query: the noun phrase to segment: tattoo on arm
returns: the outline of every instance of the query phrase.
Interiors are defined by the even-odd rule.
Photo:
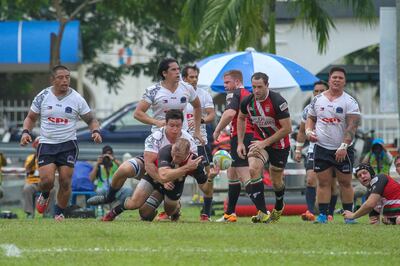
[[[309,118],[314,122],[318,121],[317,120],[317,117],[309,115],[308,118]]]
[[[356,133],[357,128],[360,126],[361,122],[361,116],[359,115],[347,115],[346,120],[347,127],[346,128],[344,135],[344,142],[348,143],[349,144],[353,141]]]
[[[88,125],[90,125],[94,119],[94,117],[92,113],[90,112],[86,114],[81,116],[81,117],[85,122]]]

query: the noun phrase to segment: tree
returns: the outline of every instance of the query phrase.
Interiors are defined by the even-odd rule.
[[[132,75],[137,76],[141,73],[155,78],[155,74],[158,62],[163,58],[169,56],[174,57],[182,64],[192,62],[198,57],[200,53],[189,51],[185,46],[180,44],[178,35],[179,19],[183,5],[182,1],[164,0],[156,0],[152,1],[142,0],[127,0],[123,1],[103,0],[72,0],[68,1],[54,0],[50,1],[46,0],[27,1],[19,0],[0,0],[0,20],[57,20],[66,23],[73,19],[79,20],[81,27],[83,58],[83,63],[88,65],[87,74],[95,83],[100,79],[105,80],[108,85],[109,91],[117,93],[124,75]],[[108,52],[115,43],[127,46],[134,44],[144,46],[155,55],[147,63],[135,63],[129,66],[114,66],[106,62],[102,62],[97,59],[99,54]],[[53,56],[54,60],[53,64],[58,64],[56,50]],[[61,37],[55,41],[55,48],[59,47]],[[56,36],[62,37],[63,27]]]
[[[245,47],[252,46],[259,50],[265,50],[260,41],[268,32],[269,36],[268,50],[271,54],[276,52],[275,33],[276,11],[276,0],[211,0],[205,1],[187,0],[184,7],[183,12],[182,26],[180,34],[182,42],[187,43],[193,47],[203,48],[205,54],[215,53],[230,49],[232,45],[239,50],[244,50]],[[288,10],[297,16],[295,21],[305,23],[315,35],[318,42],[318,51],[321,53],[325,52],[329,38],[329,33],[330,29],[335,27],[333,22],[326,9],[335,5],[332,1],[308,0],[288,0]],[[375,10],[372,0],[339,0],[336,4],[343,4],[352,8],[355,17],[367,23],[373,23],[375,20]],[[190,22],[193,17],[197,18],[195,22]],[[196,2],[204,2],[200,4]]]

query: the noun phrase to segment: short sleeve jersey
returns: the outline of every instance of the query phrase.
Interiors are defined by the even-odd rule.
[[[179,167],[179,165],[175,165],[172,160],[171,149],[172,151],[172,145],[167,145],[162,148],[159,153],[158,158],[158,167],[168,167],[173,169]],[[205,171],[204,164],[200,163],[197,168],[193,171],[186,173],[186,175],[189,175],[196,179],[199,184],[200,184],[204,183],[207,179],[207,175]],[[188,162],[185,162],[181,165],[184,165]],[[196,158],[196,156],[193,157]]]
[[[186,82],[180,81],[176,90],[173,92],[163,87],[160,82],[146,89],[141,99],[152,105],[150,106],[153,113],[153,117],[157,120],[164,120],[166,112],[171,109],[176,109],[184,111],[188,103],[194,101],[197,96],[196,92],[192,86]],[[186,118],[183,125],[184,130],[188,128]],[[152,133],[158,127],[154,126],[152,128]]]
[[[165,128],[160,128],[156,130],[151,134],[151,135],[146,138],[145,143],[145,147],[144,151],[147,152],[159,153],[160,149],[164,147],[171,144],[167,137],[166,136],[165,132]],[[182,129],[182,133],[181,137],[186,139],[189,140],[191,146],[190,149],[192,153],[197,155],[197,146],[193,138],[187,131],[183,130]]]
[[[201,88],[197,88],[197,90],[196,91],[200,101],[202,113],[202,117],[206,116],[207,114],[208,113],[204,110],[207,108],[214,108],[214,105],[213,100],[209,92]],[[187,104],[184,112],[186,120],[187,121],[194,120],[194,110],[191,104]],[[201,124],[200,129],[202,137],[206,144],[208,143],[207,138],[206,126],[205,124]],[[189,128],[188,131],[193,137],[194,134],[194,128]],[[195,140],[197,145],[200,146],[201,144],[196,138]]]
[[[31,106],[31,111],[40,115],[40,143],[56,144],[72,140],[76,140],[76,124],[79,120],[79,116],[84,115],[90,112],[90,108],[84,98],[77,92],[70,87],[71,93],[60,100],[52,93],[52,87],[48,87],[40,92],[34,99]]]
[[[384,174],[380,174],[371,179],[370,184],[368,188],[367,197],[372,193],[379,194],[383,199],[383,214],[386,216],[400,216],[400,184],[395,181],[391,177]]]
[[[251,93],[244,88],[240,88],[235,90],[231,93],[227,94],[226,100],[227,104],[225,110],[232,109],[236,111],[236,114],[233,119],[231,123],[231,136],[233,137],[237,135],[237,120],[239,113],[241,101],[247,96]],[[252,134],[253,132],[253,126],[251,122],[247,116],[246,118],[246,123],[245,134]]]
[[[308,114],[317,118],[315,129],[318,140],[316,144],[330,150],[334,150],[338,149],[343,141],[344,134],[346,126],[346,115],[351,114],[356,114],[360,115],[359,105],[355,99],[345,92],[339,97],[331,101],[325,96],[326,92],[316,95],[311,103]]]
[[[242,101],[241,106],[241,111],[249,116],[252,123],[254,127],[254,138],[258,140],[262,140],[266,139],[274,134],[282,127],[279,120],[291,117],[290,116],[287,101],[278,93],[270,91],[266,99],[262,101],[257,101],[253,94],[249,95]],[[289,136],[287,135],[272,145],[271,147],[275,149],[284,149],[290,147]]]

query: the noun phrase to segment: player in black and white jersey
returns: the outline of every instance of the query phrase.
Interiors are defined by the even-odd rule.
[[[317,196],[319,203],[319,210],[320,214],[317,219],[317,223],[326,223],[329,203],[331,196],[331,187],[333,180],[333,171],[338,179],[340,188],[343,207],[344,210],[352,210],[354,193],[351,183],[354,155],[354,151],[351,144],[361,120],[359,106],[356,100],[344,91],[346,82],[346,74],[344,69],[337,67],[330,69],[329,78],[329,89],[325,92],[315,97],[312,102],[310,107],[306,124],[306,135],[310,141],[316,142],[314,150],[314,170],[317,174],[318,182]],[[345,223],[355,223],[350,219],[345,219]]]
[[[174,59],[168,58],[161,61],[158,68],[158,74],[161,78],[161,81],[146,89],[146,90],[134,113],[134,118],[145,124],[153,125],[152,131],[165,125],[165,113],[171,109],[177,109],[183,111],[189,102],[194,108],[194,129],[195,127],[194,137],[203,143],[200,131],[201,117],[201,108],[200,101],[194,88],[189,84],[180,80],[180,68],[178,62]],[[153,113],[153,117],[151,117],[146,113],[149,108],[151,108]],[[185,121],[183,128],[186,129],[188,128],[187,122]]]
[[[60,220],[64,219],[63,213],[68,204],[71,192],[71,182],[74,165],[79,153],[76,138],[76,123],[80,117],[87,123],[92,133],[93,140],[97,143],[101,143],[102,140],[99,129],[99,123],[94,117],[86,101],[80,94],[70,87],[70,72],[67,67],[60,65],[53,68],[51,74],[52,86],[43,90],[36,96],[26,117],[23,124],[23,132],[20,143],[23,146],[32,141],[30,132],[36,122],[40,117],[40,132],[39,145],[37,149],[37,154],[40,180],[39,187],[41,194],[38,199],[36,205],[39,213],[44,213],[48,206],[49,200],[49,194],[54,185],[56,170],[59,175],[59,189],[57,195],[57,203],[54,209],[55,219]]]
[[[206,124],[209,124],[213,122],[215,118],[215,113],[213,100],[209,92],[204,89],[197,87],[198,77],[199,73],[199,69],[195,66],[187,66],[183,68],[182,73],[182,77],[184,81],[192,85],[196,91],[200,101],[202,113],[200,131],[205,144],[201,144],[199,140],[195,139],[198,150],[198,155],[202,156],[205,167],[207,174],[210,170],[210,162],[212,161],[212,157],[210,145],[208,145],[208,141],[206,128]],[[200,218],[203,221],[210,221],[212,200],[213,194],[213,190],[211,190],[209,194],[204,196],[204,204]],[[192,105],[186,105],[186,108],[184,112],[185,117],[188,123],[188,131],[193,137],[195,132],[194,129],[194,110]]]

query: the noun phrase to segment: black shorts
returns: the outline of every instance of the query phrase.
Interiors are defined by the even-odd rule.
[[[313,152],[309,152],[307,155],[306,161],[305,164],[305,169],[308,170],[313,170],[314,166],[314,154]]]
[[[175,187],[171,190],[166,190],[163,185],[155,181],[154,180],[153,178],[146,174],[143,178],[145,180],[151,184],[155,190],[159,191],[162,195],[166,196],[170,199],[175,201],[180,199],[182,195],[184,187],[185,179],[181,181],[176,181],[173,183]]]
[[[232,137],[230,142],[231,148],[231,154],[233,161],[231,166],[234,167],[244,167],[249,166],[247,158],[247,155],[246,158],[244,159],[240,158],[237,153],[238,141],[237,135],[233,137]],[[243,141],[246,148],[246,154],[248,154],[249,150],[249,147],[253,138],[253,134],[249,133],[246,133]]]
[[[268,159],[270,164],[276,167],[281,168],[285,168],[288,158],[290,151],[290,147],[289,147],[282,149],[274,149],[269,146],[264,149],[267,151],[269,159]]]
[[[76,161],[79,153],[78,145],[76,140],[72,140],[66,142],[55,144],[40,143],[37,150],[38,163],[39,167],[53,163],[57,165],[57,166],[61,166],[65,165],[70,167],[74,167]]]
[[[331,167],[334,167],[344,174],[351,174],[352,172],[354,160],[354,150],[351,146],[347,150],[347,156],[343,162],[336,161],[335,156],[336,150],[330,150],[317,145],[315,145],[314,150],[314,172],[321,172]]]
[[[203,158],[202,162],[204,166],[209,166],[212,161],[212,156],[211,151],[209,145],[205,145],[203,146],[197,146],[198,154],[198,156],[202,156]]]

